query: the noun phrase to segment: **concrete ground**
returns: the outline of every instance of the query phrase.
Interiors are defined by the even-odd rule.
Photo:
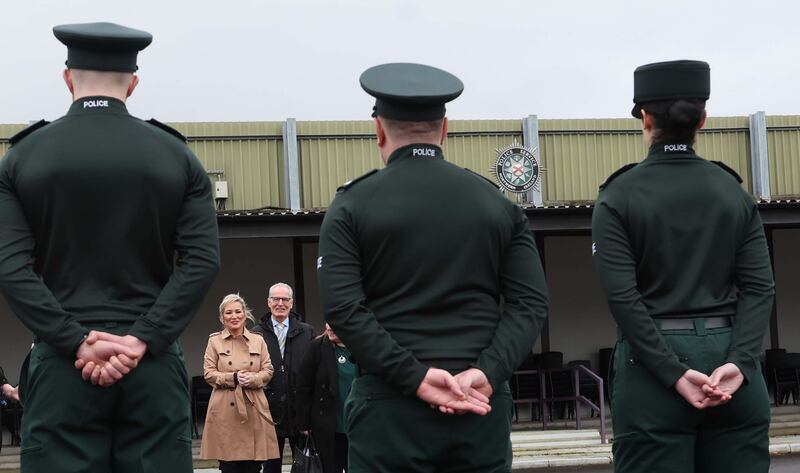
[[[572,467],[552,468],[541,469],[543,468],[514,470],[515,473],[613,473],[613,467],[609,465],[607,466]],[[800,455],[788,455],[786,456],[772,456],[769,473],[796,473],[800,472]]]

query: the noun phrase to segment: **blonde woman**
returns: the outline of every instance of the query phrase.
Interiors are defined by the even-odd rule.
[[[247,330],[244,321],[253,319],[244,299],[237,294],[228,294],[219,305],[220,321],[225,329],[210,335],[204,358],[204,378],[213,388],[206,417],[200,454],[201,458],[219,460],[222,473],[258,473],[262,461],[279,457],[276,435],[263,387],[272,377],[273,369],[265,342],[262,337]]]

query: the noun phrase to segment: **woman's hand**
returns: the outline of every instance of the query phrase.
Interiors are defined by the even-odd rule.
[[[2,395],[7,398],[12,399],[19,402],[18,387],[14,387],[9,384],[4,384],[2,387]]]
[[[237,378],[239,383],[243,388],[247,388],[251,387],[255,382],[255,373],[247,371],[242,370],[237,372]]]

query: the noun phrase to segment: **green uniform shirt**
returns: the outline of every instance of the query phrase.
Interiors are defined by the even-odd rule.
[[[727,361],[735,363],[748,378],[757,374],[758,355],[772,309],[774,288],[767,246],[756,203],[730,172],[696,155],[690,145],[679,143],[653,144],[646,159],[623,173],[615,174],[601,187],[594,211],[592,227],[594,260],[613,316],[640,361],[667,387],[672,386],[688,368],[665,342],[652,318],[663,317],[696,317],[733,316],[733,334]]]
[[[13,145],[0,165],[0,287],[14,312],[36,336],[71,357],[87,330],[80,324],[90,321],[132,321],[131,334],[143,340],[155,355],[177,339],[206,293],[219,266],[217,225],[209,180],[202,166],[183,141],[161,127],[130,116],[123,102],[109,97],[89,97],[76,100],[64,117],[34,132]]]
[[[443,160],[440,147],[417,143],[398,149],[390,156],[386,168],[344,186],[329,207],[321,228],[318,268],[322,306],[328,321],[364,370],[378,376],[407,395],[414,395],[429,366],[458,371],[474,366],[484,371],[495,390],[507,380],[533,345],[546,316],[547,298],[543,272],[526,216],[519,207],[511,203],[487,180]]]

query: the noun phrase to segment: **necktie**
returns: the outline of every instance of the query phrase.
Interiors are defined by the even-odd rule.
[[[286,339],[286,333],[284,329],[284,324],[280,322],[275,326],[276,333],[279,343],[280,352],[282,357],[284,356],[285,343]]]

